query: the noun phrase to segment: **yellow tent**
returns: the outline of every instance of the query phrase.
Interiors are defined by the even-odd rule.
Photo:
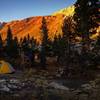
[[[3,61],[0,61],[0,74],[6,74],[15,72],[15,71],[11,65],[7,62]]]

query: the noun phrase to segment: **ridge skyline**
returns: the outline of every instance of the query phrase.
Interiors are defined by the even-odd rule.
[[[48,16],[52,14],[52,13],[64,8],[69,7],[71,5],[75,4],[75,1],[77,0],[66,0],[68,1],[63,0],[59,0],[58,2],[55,0],[47,1],[49,0],[41,0],[43,1],[39,0],[36,1],[32,0],[9,0],[10,1],[5,0],[1,0],[0,5],[0,22],[9,22],[13,20],[21,20],[27,18],[31,16]]]
[[[48,15],[32,15],[32,16],[24,17],[24,18],[15,18],[16,19],[8,20],[8,21],[0,20],[0,24],[2,24],[2,23],[9,23],[14,21],[21,21],[21,20],[25,20],[29,18],[32,18],[32,17],[42,17],[45,16],[46,17],[46,16],[56,16],[56,14],[59,14],[60,13],[63,14],[63,12],[60,11],[62,11],[65,10],[64,12],[64,15],[67,15],[65,14],[67,12],[67,14],[69,9],[71,9],[71,15],[74,10],[74,5],[70,5],[66,7],[57,10]],[[70,14],[68,16],[69,16]],[[66,10],[67,10],[67,11]]]

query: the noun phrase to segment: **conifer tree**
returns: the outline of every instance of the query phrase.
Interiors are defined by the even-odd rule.
[[[91,50],[90,47],[91,41],[90,37],[94,32],[95,34],[98,26],[99,26],[100,20],[99,16],[100,14],[100,0],[77,0],[75,4],[75,10],[74,19],[77,25],[75,26],[77,26],[76,29],[77,29],[76,32],[81,34],[82,40],[82,56],[81,54],[80,59],[81,63],[80,63],[83,73],[86,73],[87,71],[87,67],[88,69],[91,68],[91,58],[93,58],[92,55],[93,54],[89,51]],[[83,70],[84,67],[84,72]]]
[[[72,17],[65,17],[64,20],[62,28],[63,35],[63,39],[65,42],[65,50],[68,56],[69,55],[70,55],[71,48],[71,44],[74,38],[74,33],[75,29],[74,31],[75,28]]]
[[[30,44],[29,48],[30,46],[31,56],[32,54],[31,58],[32,66],[34,66],[35,58],[35,53],[36,41],[33,36],[30,40]]]
[[[3,41],[0,33],[0,48],[4,47],[3,46]]]
[[[13,52],[13,56],[16,57],[18,57],[19,53],[19,49],[18,38],[16,36],[13,40],[13,47],[12,45],[13,49],[12,47]]]
[[[45,68],[46,66],[46,48],[48,41],[48,31],[46,23],[46,20],[43,16],[42,22],[41,31],[42,41],[41,45],[40,58],[40,62],[42,67]]]
[[[58,54],[57,50],[58,52],[58,39],[56,35],[54,38],[53,44],[52,47],[53,45],[53,50],[54,56],[57,56]]]
[[[22,38],[22,41],[21,46],[23,52],[24,50],[24,53],[27,53],[28,49],[28,42],[26,37],[25,36],[23,40]]]
[[[10,26],[8,26],[7,35],[7,40],[6,38],[7,46],[10,46],[13,40],[12,32],[10,28]]]
[[[74,35],[74,27],[75,29],[74,24],[72,18],[73,17],[65,17],[63,22],[62,31],[63,35],[60,39],[59,37],[59,51],[60,49],[59,53],[59,57],[58,58],[62,57],[61,58],[63,59],[62,64],[66,62],[66,63],[69,62],[71,54],[71,49],[72,45],[71,45],[74,38],[73,39]]]
[[[77,28],[77,32],[80,33],[81,33],[82,39],[83,47],[82,51],[85,52],[89,50],[90,41],[90,37],[91,33],[93,33],[97,30],[95,30],[97,26],[98,28],[98,21],[100,22],[99,16],[100,12],[100,3],[99,5],[100,1],[98,0],[77,0],[76,4],[75,5],[75,13],[74,18],[76,22],[78,27]]]
[[[2,57],[3,53],[3,41],[0,33],[0,57]]]
[[[98,36],[97,39],[96,44],[95,42],[94,49],[92,50],[94,50],[96,54],[100,53],[100,36]]]
[[[18,50],[19,49],[18,40],[16,36],[13,40],[13,37],[12,32],[9,26],[8,28],[6,42],[6,51],[8,56],[11,57],[17,57],[19,53]]]
[[[13,39],[12,32],[10,28],[10,26],[8,26],[7,34],[6,43],[6,51],[8,56],[10,57],[14,56],[12,55],[13,51]]]

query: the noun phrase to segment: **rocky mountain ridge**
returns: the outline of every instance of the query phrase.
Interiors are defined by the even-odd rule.
[[[16,20],[9,22],[4,22],[2,23],[4,24],[0,23],[0,33],[2,36],[4,40],[5,40],[5,39],[7,35],[8,26],[10,26],[13,36],[16,37],[14,36],[18,37],[18,39],[22,38],[28,35],[29,33],[30,37],[34,37],[39,43],[41,40],[41,32],[42,18],[44,17],[46,19],[48,31],[48,35],[49,39],[53,40],[55,36],[62,35],[62,27],[63,21],[66,15],[67,17],[72,16],[74,15],[74,11],[75,7],[74,6],[70,6],[67,8],[65,8],[53,13],[54,14],[52,14],[48,16],[37,16],[26,18],[22,20]],[[97,38],[97,37],[100,33],[100,25],[98,29],[97,28],[97,33],[94,34],[90,37],[94,39]]]
[[[48,29],[49,35],[48,35],[50,39],[53,39],[55,36],[56,35],[62,34],[62,30],[61,27],[62,29],[63,20],[66,15],[69,16],[73,15],[74,7],[71,6],[71,7],[66,8],[59,11],[48,16],[41,16],[31,17],[21,20],[17,20],[5,23],[4,25],[0,25],[2,26],[0,30],[0,32],[2,35],[3,39],[5,39],[7,35],[8,26],[10,26],[12,32],[14,37],[17,36],[18,38],[22,38],[28,35],[29,33],[30,37],[34,37],[37,41],[41,41],[41,32],[40,28],[42,24],[42,18],[45,17],[47,23],[47,27]]]

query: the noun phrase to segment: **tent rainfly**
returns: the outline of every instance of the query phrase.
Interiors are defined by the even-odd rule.
[[[2,60],[1,62],[0,60],[0,74],[7,74],[15,72],[14,68],[7,62],[6,62]]]

